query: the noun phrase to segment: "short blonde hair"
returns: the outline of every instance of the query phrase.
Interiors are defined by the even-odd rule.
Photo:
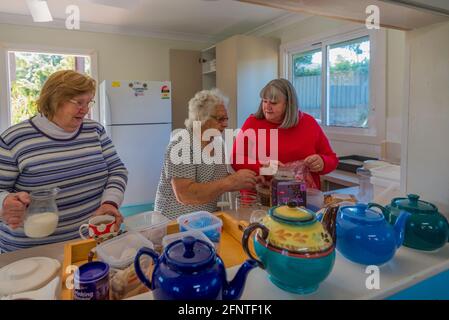
[[[47,79],[40,93],[40,95],[37,101],[37,107],[39,112],[49,119],[52,119],[57,109],[62,103],[67,101],[78,95],[89,93],[95,94],[96,86],[95,80],[88,76],[71,70],[62,70],[54,73]]]
[[[222,105],[227,109],[229,101],[229,99],[221,93],[221,91],[217,89],[213,89],[211,90],[204,90],[196,93],[194,97],[189,100],[188,107],[188,117],[185,121],[185,125],[187,129],[193,129],[193,121],[200,121],[202,125],[211,118],[217,106]]]
[[[295,90],[293,86],[289,80],[281,78],[272,80],[261,90],[260,95],[261,99],[267,99],[271,101],[278,102],[281,96],[285,99],[286,107],[285,115],[283,121],[279,127],[280,128],[289,128],[293,127],[297,125],[299,121],[299,111],[297,95]],[[259,119],[265,119],[263,111],[262,102],[261,100],[258,110],[255,114],[255,117]]]

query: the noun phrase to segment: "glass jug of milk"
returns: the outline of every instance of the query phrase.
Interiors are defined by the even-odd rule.
[[[52,189],[33,191],[30,193],[31,201],[27,209],[24,224],[24,231],[26,235],[31,238],[40,238],[49,236],[55,231],[58,224],[59,214],[56,202],[56,197],[59,191],[57,187]]]

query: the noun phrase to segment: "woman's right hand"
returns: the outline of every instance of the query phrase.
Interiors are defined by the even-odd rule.
[[[254,171],[247,169],[242,169],[227,177],[230,182],[231,191],[238,191],[244,189],[254,189],[257,183],[256,174]]]
[[[11,228],[15,229],[21,226],[23,222],[27,206],[29,205],[31,200],[30,195],[26,192],[20,192],[16,193],[11,193],[6,196],[3,202],[2,209],[3,213],[2,214],[2,218],[3,222]]]

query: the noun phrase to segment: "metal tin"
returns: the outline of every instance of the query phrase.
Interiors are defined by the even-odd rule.
[[[99,261],[94,261],[81,265],[75,273],[74,282],[75,286],[74,291],[74,300],[109,300],[109,264]]]

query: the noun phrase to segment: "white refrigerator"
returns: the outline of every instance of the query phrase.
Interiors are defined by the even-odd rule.
[[[163,163],[165,151],[170,139],[172,127],[171,104],[171,84],[167,81],[162,82],[156,81],[132,81],[128,80],[114,81],[106,81],[101,82],[99,91],[100,109],[100,122],[104,125],[109,136],[112,140],[118,154],[128,170],[128,182],[123,205],[136,205],[154,203],[157,188]]]

